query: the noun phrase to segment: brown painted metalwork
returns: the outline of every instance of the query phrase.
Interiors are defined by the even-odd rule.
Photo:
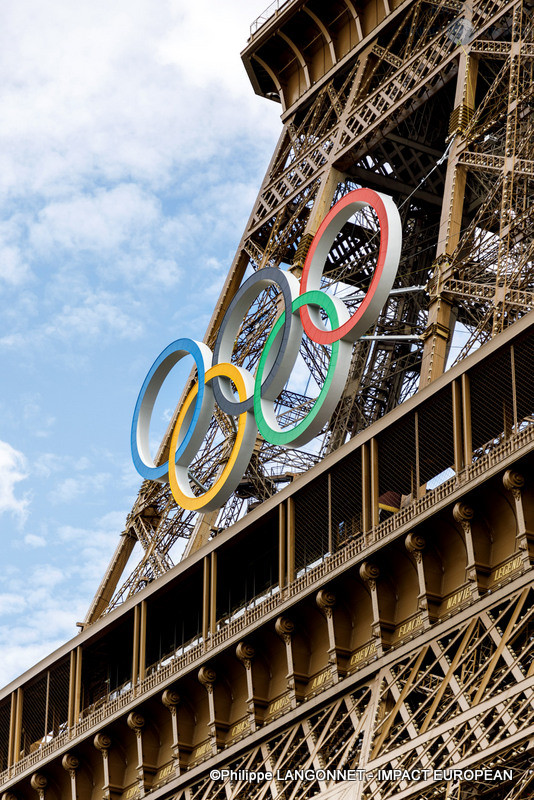
[[[532,10],[530,2],[397,0],[389,3],[301,2],[293,0],[271,8],[273,14],[255,30],[242,56],[256,92],[281,102],[284,127],[205,338],[211,344],[224,311],[248,269],[288,265],[298,275],[311,237],[333,201],[359,184],[392,194],[401,211],[405,231],[401,265],[396,286],[372,333],[421,335],[420,344],[391,339],[357,343],[345,394],[322,437],[321,457],[335,449],[443,372],[456,323],[463,325],[466,335],[458,360],[532,309],[532,194],[534,175],[532,104],[534,57]],[[259,443],[241,486],[222,510],[200,517],[177,507],[167,486],[144,482],[115,554],[84,622],[90,623],[172,567],[171,548],[182,539],[186,555],[237,520],[245,509],[265,500],[282,485],[317,462],[317,456]],[[375,222],[369,217],[343,231],[330,256],[324,283],[351,287],[354,298],[368,283],[377,242],[370,233]],[[278,308],[267,291],[251,308],[235,348],[236,363],[254,366]],[[212,480],[233,441],[232,425],[219,413],[191,471],[204,486]],[[279,412],[289,422],[307,411],[311,398],[286,392],[281,396]],[[326,352],[305,345],[302,354],[313,378],[320,383],[324,374]],[[135,542],[140,542],[144,553],[131,575],[119,582]]]
[[[419,334],[419,343],[380,338],[356,343],[345,393],[321,439],[319,455],[270,446],[260,440],[242,483],[223,509],[201,518],[177,508],[167,487],[145,481],[79,636],[0,692],[0,785],[6,799],[38,796],[46,800],[154,797],[169,800],[349,799],[528,800],[534,790],[531,762],[534,737],[533,599],[534,519],[533,296],[533,0],[278,0],[254,27],[242,57],[255,91],[281,104],[283,129],[205,338],[211,344],[222,316],[247,270],[273,266],[300,272],[312,236],[334,200],[360,184],[392,195],[402,213],[404,241],[397,283],[373,331],[374,335]],[[376,223],[370,214],[347,224],[330,252],[324,286],[342,285],[350,304],[367,287],[377,246]],[[267,291],[250,309],[233,352],[236,363],[254,367],[278,309]],[[192,469],[201,484],[213,478],[232,443],[233,425],[219,413]],[[283,393],[279,413],[294,421],[312,402],[307,394]],[[314,379],[321,383],[327,353],[306,347],[301,353]],[[454,366],[444,373],[455,325],[462,325],[466,335]],[[126,581],[121,575],[136,542],[144,548],[142,558]],[[467,780],[453,770],[492,770],[493,779]],[[174,565],[170,549],[182,539],[186,557]],[[246,774],[270,771],[274,777],[251,783]],[[343,770],[362,771],[360,778],[345,780]],[[235,773],[215,779],[213,768]]]

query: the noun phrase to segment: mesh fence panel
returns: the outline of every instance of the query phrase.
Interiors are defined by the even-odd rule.
[[[47,731],[46,736],[48,741],[62,732],[67,728],[70,664],[69,659],[67,658],[54,666],[50,671],[49,689],[48,696]]]
[[[489,363],[482,362],[469,371],[469,375],[472,415],[472,445],[475,459],[490,451],[511,434],[513,423],[513,395],[511,361],[511,353],[509,348],[505,348],[493,355]]]
[[[517,342],[513,347],[511,355],[513,358],[515,381],[515,394],[517,421],[520,428],[525,426],[534,422],[534,383],[533,376],[534,354],[534,336],[530,335]]]
[[[295,535],[296,573],[311,565],[328,555],[337,551],[362,534],[362,490],[361,449],[350,454],[341,462],[333,466],[329,473],[322,475],[294,496],[295,520]]]
[[[45,739],[47,732],[47,701],[49,690],[49,673],[47,672],[23,688],[23,702],[21,736],[21,752],[25,756],[38,749]]]
[[[82,692],[81,709],[89,713],[109,698],[113,698],[122,692],[130,684],[132,676],[133,632],[133,624],[134,614],[131,610],[120,623],[113,627],[109,627],[104,636],[89,645],[84,647],[82,661]]]
[[[294,496],[295,526],[295,568],[297,575],[302,570],[320,560],[328,551],[329,544],[328,483],[328,476],[323,474]]]
[[[9,734],[10,723],[11,701],[11,697],[9,696],[1,700],[0,707],[0,772],[6,769],[8,765],[8,756]]]
[[[331,471],[331,512],[332,542],[333,550],[337,550],[361,535],[363,530],[362,519],[362,487],[361,464],[361,450],[359,449],[341,462],[333,467]]]
[[[377,434],[379,513],[380,522],[424,493],[436,488],[455,475],[454,425],[453,418],[453,385],[449,384],[419,405],[414,411],[402,417]],[[469,369],[466,384],[470,392],[473,461],[488,452],[511,435],[516,428],[534,423],[532,365],[534,361],[534,335],[528,333],[514,343],[513,348],[505,347]],[[326,474],[321,475],[294,495],[296,567],[297,574],[361,535],[363,526],[362,515],[362,490],[361,449],[347,455]],[[459,446],[464,445],[462,421],[466,408],[462,408],[461,378],[456,381],[458,404]]]
[[[447,386],[438,394],[430,398],[419,407],[417,414],[417,418],[419,461],[419,486],[428,484],[428,488],[432,489],[452,474],[454,466],[454,450],[453,427],[452,396],[451,386]]]
[[[245,539],[236,547],[220,548],[217,555],[217,620],[230,617],[238,610],[249,606],[254,602],[258,602],[278,584],[278,550],[279,546],[278,525],[278,508],[273,512],[266,514],[255,526],[253,535]]]
[[[182,652],[185,645],[194,640],[200,635],[202,624],[202,603],[203,581],[202,564],[199,568],[186,575],[178,582],[169,585],[161,595],[150,598],[147,603],[146,650],[146,663],[149,670],[162,660]]]
[[[413,413],[398,420],[393,426],[389,427],[377,437],[378,450],[379,496],[380,519],[383,519],[401,507],[402,503],[408,501],[410,496],[414,496],[416,488],[416,419]]]

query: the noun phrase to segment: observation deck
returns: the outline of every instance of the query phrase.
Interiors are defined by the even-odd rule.
[[[331,0],[327,3],[310,0],[276,0],[252,23],[249,41],[241,56],[255,92],[260,95],[282,103],[283,113],[314,93],[332,73],[340,72],[372,43],[386,26],[394,24],[397,14],[405,11],[413,0],[366,0],[358,2],[351,0]]]
[[[467,625],[476,608],[483,613],[515,592],[528,592],[534,555],[534,488],[528,478],[534,464],[534,406],[531,365],[534,361],[534,317],[531,313],[307,472],[184,561],[21,676],[0,692],[0,787],[18,798],[32,797],[39,780],[47,782],[46,800],[69,797],[72,780],[82,798],[109,797],[182,797],[179,788],[204,779],[209,769],[241,756],[244,747],[268,741],[290,721],[312,713],[321,703],[369,684],[372,676],[425,644],[424,651]],[[386,756],[376,751],[366,769],[395,758],[395,745]],[[528,689],[533,678],[506,687],[509,697]]]

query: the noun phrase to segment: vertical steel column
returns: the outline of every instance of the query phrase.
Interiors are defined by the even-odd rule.
[[[435,265],[437,282],[429,307],[428,325],[426,329],[420,383],[421,388],[434,380],[442,374],[444,370],[455,318],[451,301],[442,295],[443,282],[450,275],[450,258],[459,243],[461,234],[467,173],[466,168],[459,163],[461,155],[467,144],[463,134],[475,106],[475,97],[478,69],[478,59],[469,55],[467,44],[460,49],[459,64],[455,101],[455,106],[451,120],[450,132],[452,141],[448,158]],[[467,22],[472,18],[472,0],[466,0],[464,12]]]
[[[363,532],[367,532],[371,526],[370,481],[370,469],[369,446],[366,442],[361,448],[361,464],[362,486],[362,526]]]
[[[470,385],[468,372],[462,375],[462,397],[463,439],[464,459],[466,466],[472,464],[472,428],[471,405]]]
[[[461,392],[460,385],[456,379],[451,383],[452,395],[453,429],[454,461],[454,469],[457,475],[460,473],[464,465],[462,442],[462,433]]]
[[[514,347],[515,346],[511,345],[510,350],[511,366],[512,388],[513,419],[514,432],[517,433],[518,422],[517,399],[516,369],[515,368],[515,352]]]
[[[134,608],[133,636],[132,668],[132,685],[134,688],[137,684],[139,677],[139,626],[140,610],[138,603]]]
[[[49,711],[50,689],[50,670],[47,670],[46,698],[45,699],[45,718],[44,731],[43,735],[46,742],[46,737],[48,733],[48,721]]]
[[[15,764],[20,760],[22,741],[21,743],[22,729],[23,694],[23,689],[19,687],[16,693],[16,702],[15,721],[14,730],[13,753],[13,763]]]
[[[147,627],[147,605],[146,600],[143,600],[140,605],[139,634],[139,680],[141,681],[145,678],[146,662],[146,649]]]
[[[216,633],[217,613],[217,555],[216,551],[212,551],[211,555],[210,584],[210,593],[209,616],[210,620],[209,627],[210,633],[212,636]]]
[[[376,438],[370,440],[370,464],[371,486],[371,523],[373,528],[379,524],[379,478],[378,455],[378,446]]]
[[[295,517],[294,500],[290,496],[287,500],[287,576],[288,584],[292,583],[295,579]]]
[[[328,492],[327,510],[328,516],[328,551],[331,555],[333,552],[333,544],[332,521],[332,502],[331,479],[331,474],[332,473],[328,472],[327,480]]]
[[[419,415],[416,410],[414,417],[415,453],[415,491],[413,495],[414,499],[418,499],[422,493],[421,489],[420,468],[420,459],[419,436]]]
[[[78,722],[81,709],[82,681],[82,647],[78,646],[76,649],[76,678],[74,702],[74,726]]]
[[[202,636],[204,644],[206,644],[208,639],[209,627],[210,594],[210,561],[208,556],[206,556],[203,561],[203,597],[202,620]]]
[[[321,179],[321,184],[316,195],[304,235],[308,234],[315,235],[320,225],[330,209],[338,184],[344,182],[346,175],[331,166],[327,172],[325,172]]]
[[[70,653],[69,689],[68,700],[68,726],[70,730],[74,725],[74,716],[75,696],[76,674],[76,652],[73,648]]]
[[[9,728],[9,732],[7,764],[8,768],[12,766],[15,760],[15,725],[17,702],[17,694],[14,690],[11,695],[10,723]]]
[[[286,512],[285,505],[282,501],[279,506],[279,563],[278,567],[279,577],[279,585],[281,590],[285,587],[287,582],[286,569]]]

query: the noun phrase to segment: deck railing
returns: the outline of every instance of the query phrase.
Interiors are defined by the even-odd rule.
[[[360,537],[350,542],[333,554],[326,554],[319,563],[312,565],[291,584],[282,591],[273,586],[272,593],[253,599],[248,606],[219,621],[218,631],[205,641],[197,638],[181,648],[179,654],[169,654],[148,668],[146,677],[133,687],[126,684],[96,708],[84,709],[77,724],[69,730],[65,728],[53,739],[41,745],[10,768],[0,773],[0,785],[24,772],[66,745],[73,739],[98,727],[107,719],[120,710],[139,701],[143,695],[159,687],[163,688],[174,677],[200,659],[203,655],[256,625],[261,618],[281,606],[290,598],[296,598],[315,585],[320,586],[328,575],[363,552],[371,545],[382,540],[407,524],[416,522],[417,518],[451,496],[459,489],[463,490],[493,467],[497,467],[508,458],[534,442],[534,422],[520,429],[509,438],[499,443],[463,470]]]
[[[281,8],[287,5],[292,0],[274,0],[253,22],[250,27],[250,32],[251,36],[254,36],[260,28],[274,16],[280,12]]]

